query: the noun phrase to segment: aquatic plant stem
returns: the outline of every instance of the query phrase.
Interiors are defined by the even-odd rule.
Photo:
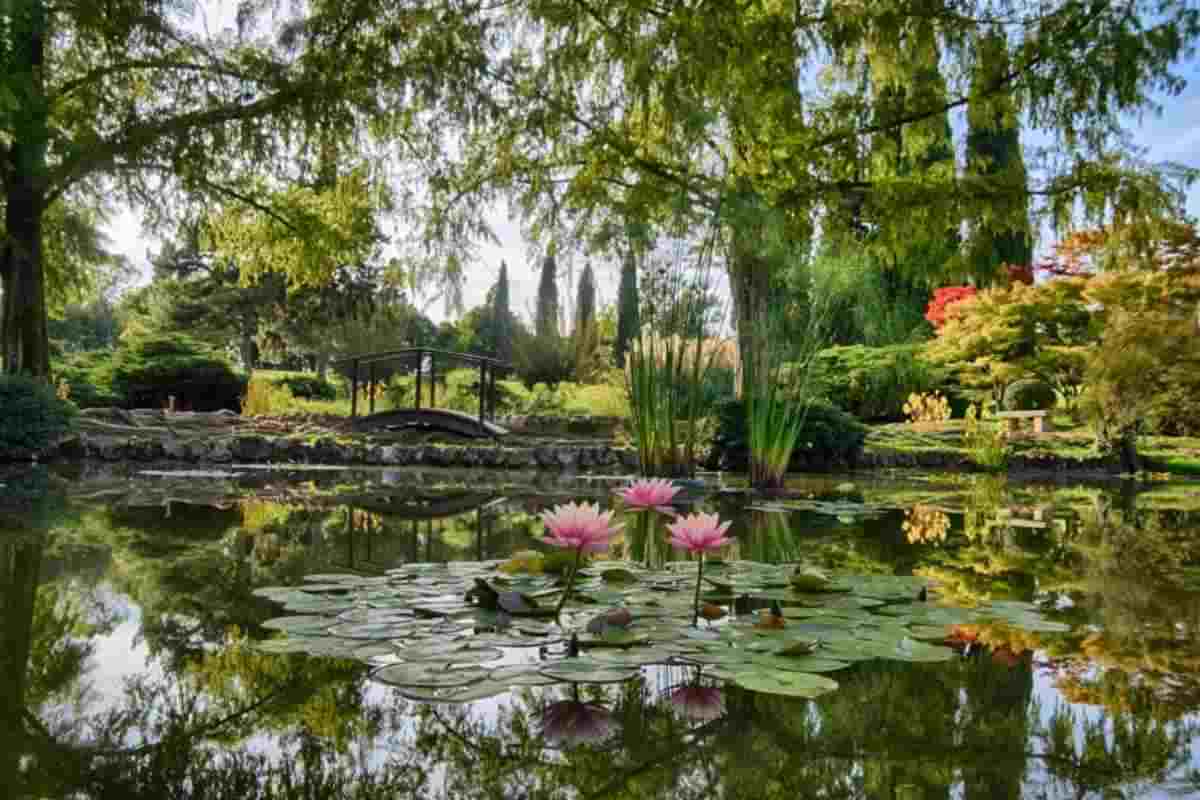
[[[697,580],[694,597],[694,609],[693,626],[698,627],[700,595],[700,590],[702,581],[704,560],[704,551],[699,552]]]
[[[555,611],[555,617],[558,618],[564,605],[572,590],[576,575],[580,565],[582,556],[582,548],[575,549],[575,560],[568,575],[567,585],[557,604]]]

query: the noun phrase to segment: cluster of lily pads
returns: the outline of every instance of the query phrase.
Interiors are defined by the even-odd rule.
[[[470,702],[522,687],[563,683],[617,683],[635,679],[643,667],[672,664],[694,666],[702,676],[730,681],[750,691],[810,698],[838,688],[831,675],[857,661],[880,659],[911,662],[937,662],[955,658],[955,650],[944,644],[956,625],[998,623],[1035,631],[1065,631],[1068,627],[1046,619],[1033,603],[1001,602],[970,609],[939,605],[925,578],[874,574],[830,576],[803,566],[714,560],[706,561],[699,610],[694,603],[695,567],[691,562],[673,562],[656,571],[630,562],[599,560],[578,570],[563,609],[555,613],[567,582],[541,554],[529,552],[504,562],[412,563],[372,577],[344,574],[311,575],[299,586],[261,588],[255,593],[281,604],[286,614],[263,624],[287,635],[256,643],[264,651],[358,659],[374,667],[373,679],[396,687],[407,697],[423,701]]]

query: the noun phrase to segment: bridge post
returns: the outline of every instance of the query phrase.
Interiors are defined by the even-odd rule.
[[[489,407],[489,418],[494,420],[496,413],[496,378],[495,365],[493,365],[489,372],[489,385],[488,389]]]
[[[416,374],[416,398],[415,407],[418,411],[421,407],[422,382],[423,360],[423,351],[418,348],[416,361],[417,365]]]
[[[486,377],[486,372],[487,362],[480,359],[479,366],[479,422],[482,429],[485,417]]]
[[[351,404],[352,418],[357,417],[358,387],[358,382],[359,360],[354,358],[353,365],[353,369],[351,383]]]

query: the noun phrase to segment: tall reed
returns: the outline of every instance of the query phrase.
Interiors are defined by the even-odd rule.
[[[752,487],[769,489],[782,487],[792,455],[799,443],[814,394],[809,385],[816,356],[826,341],[829,318],[829,293],[819,285],[810,288],[809,307],[800,330],[786,331],[783,312],[778,310],[769,318],[746,322],[759,326],[758,334],[770,343],[761,364],[757,359],[746,359],[743,365],[746,390],[743,397],[747,427],[747,444],[749,452],[749,481]]]
[[[710,296],[715,233],[696,247],[683,240],[676,240],[668,256],[652,262],[652,268],[644,274],[640,333],[631,342],[625,373],[632,433],[638,452],[641,475],[663,477],[689,477],[694,475],[702,419],[708,414],[702,401],[704,384],[722,348],[706,346],[706,328],[715,321]]]

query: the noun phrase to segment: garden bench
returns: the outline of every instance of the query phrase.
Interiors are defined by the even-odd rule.
[[[1031,410],[1027,411],[1005,411],[996,413],[996,418],[1004,422],[1007,435],[1012,436],[1018,434],[1020,430],[1020,424],[1022,420],[1030,420],[1032,424],[1032,433],[1035,435],[1044,433],[1048,427],[1047,419],[1049,412],[1045,410]]]

